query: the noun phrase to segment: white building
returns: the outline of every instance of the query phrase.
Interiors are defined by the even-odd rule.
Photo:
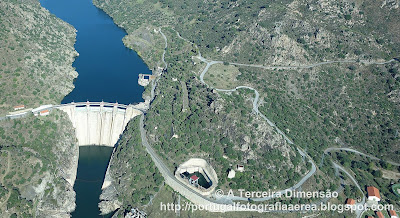
[[[376,187],[370,186],[368,187],[367,188],[368,200],[373,201],[375,201],[379,202],[381,199],[379,191]]]
[[[45,109],[47,110],[40,111],[40,116],[45,116],[49,115],[49,110]]]
[[[399,218],[394,210],[389,210],[389,214],[391,218]]]
[[[235,172],[233,169],[231,169],[228,174],[228,178],[230,179],[234,178],[236,173]]]

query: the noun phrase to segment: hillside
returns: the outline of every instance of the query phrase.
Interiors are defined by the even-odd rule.
[[[94,0],[95,4],[113,17],[116,23],[127,30],[128,35],[124,40],[127,47],[135,49],[149,66],[162,66],[159,60],[163,48],[158,31],[160,27],[168,39],[165,60],[168,64],[167,72],[159,77],[154,100],[146,117],[146,128],[153,146],[170,166],[171,171],[190,157],[203,157],[215,167],[223,188],[243,188],[247,190],[274,189],[290,186],[303,175],[307,168],[294,147],[299,146],[307,151],[320,168],[309,186],[321,190],[339,185],[339,181],[329,179],[333,172],[330,161],[321,162],[324,150],[329,147],[351,147],[386,160],[399,161],[399,87],[400,83],[398,59],[391,60],[399,55],[400,11],[398,1],[323,1],[301,0],[269,1],[201,1],[187,0],[183,1],[161,0],[142,1],[118,0],[114,1]],[[289,144],[258,116],[254,114],[251,107],[254,96],[252,91],[220,92],[217,88],[232,89],[238,86],[248,86],[256,89],[260,93],[259,110],[272,121],[294,142],[295,146]],[[237,163],[244,163],[250,170],[237,179],[227,180],[224,174],[228,168]],[[208,86],[200,82],[200,74],[206,65],[198,57],[200,53],[203,58],[222,62],[211,67],[204,78]],[[189,110],[183,108],[187,99]]]
[[[38,0],[20,1],[5,0],[0,2],[0,39],[1,43],[0,50],[0,95],[3,96],[0,103],[0,115],[4,116],[8,111],[12,111],[14,106],[24,104],[26,108],[33,108],[43,104],[55,104],[60,102],[73,88],[72,80],[78,76],[71,64],[78,53],[74,50],[75,36],[76,36],[75,29],[70,25],[57,18],[39,5]]]
[[[73,183],[75,179],[79,151],[75,141],[74,130],[67,116],[59,111],[53,109],[48,117],[37,117],[30,115],[22,119],[6,119],[0,121],[0,217],[68,217],[75,207],[75,193],[73,189]],[[44,104],[57,104],[73,87],[72,81],[77,75],[71,65],[77,54],[73,47],[75,40],[75,32],[74,28],[52,15],[48,11],[41,7],[37,0],[6,0],[0,2],[0,95],[2,96],[0,106],[0,116],[2,117],[17,105],[24,104],[26,108],[32,108]]]

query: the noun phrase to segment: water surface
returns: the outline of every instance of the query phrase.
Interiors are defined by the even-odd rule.
[[[77,194],[76,197],[76,210],[71,214],[73,218],[86,218],[99,217],[100,211],[98,207],[99,197],[101,193],[101,189],[107,168],[113,148],[112,147],[98,146],[81,146],[79,149],[79,160],[78,167],[77,178],[75,182],[74,189]],[[103,217],[109,217],[108,215]]]
[[[81,101],[96,101],[117,102],[126,104],[133,103],[142,102],[143,87],[139,86],[137,82],[139,73],[151,73],[140,57],[133,51],[125,47],[121,39],[127,34],[123,29],[119,28],[107,14],[93,5],[91,0],[41,0],[41,5],[47,9],[58,17],[72,25],[78,30],[75,48],[79,54],[72,66],[76,68],[79,75],[75,83],[75,89],[67,96],[63,99],[62,103],[76,102]]]
[[[46,8],[58,17],[72,25],[78,30],[75,48],[78,51],[79,55],[73,64],[79,75],[75,83],[75,89],[67,96],[63,99],[62,103],[86,101],[96,101],[117,102],[126,104],[139,102],[143,101],[142,97],[143,87],[139,86],[137,82],[139,73],[151,73],[147,67],[135,52],[126,48],[122,43],[122,39],[126,34],[124,30],[116,26],[110,17],[101,10],[95,7],[90,0],[40,0],[42,6]],[[112,151],[111,147],[91,146],[80,147],[79,163],[78,168],[77,179],[74,186],[76,193],[76,209],[72,214],[72,218],[86,218],[99,217],[100,212],[98,206],[101,188]]]

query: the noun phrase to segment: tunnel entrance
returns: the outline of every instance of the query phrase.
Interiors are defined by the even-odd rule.
[[[181,174],[182,178],[187,179],[190,183],[192,185],[196,187],[200,186],[206,189],[210,187],[212,185],[212,181],[209,179],[207,175],[203,175],[202,173],[198,172],[191,173],[185,172]]]
[[[215,189],[218,183],[218,179],[215,171],[211,165],[207,163],[204,159],[196,158],[192,158],[187,161],[183,163],[179,166],[175,172],[175,177],[192,189],[200,194],[205,195],[210,195]]]

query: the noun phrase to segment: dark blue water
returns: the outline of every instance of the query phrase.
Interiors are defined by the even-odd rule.
[[[75,83],[75,89],[67,96],[63,99],[62,103],[86,101],[96,101],[117,102],[127,104],[132,103],[141,102],[143,89],[137,82],[139,73],[151,73],[147,67],[134,51],[128,49],[122,44],[122,39],[126,34],[124,30],[116,26],[110,17],[101,10],[95,7],[90,0],[40,0],[42,6],[46,8],[58,17],[74,26],[78,30],[75,48],[80,55],[76,59],[73,65],[76,69],[79,75]],[[74,186],[76,193],[76,209],[72,214],[72,218],[86,218],[99,217],[100,212],[98,206],[101,189],[108,163],[112,152],[112,148],[96,146],[88,146],[80,149],[77,179]]]
[[[100,211],[98,207],[99,197],[101,193],[101,189],[110,157],[113,149],[112,147],[98,146],[81,146],[79,149],[79,161],[78,166],[77,179],[75,182],[74,189],[77,195],[76,198],[76,210],[71,214],[73,218],[86,218],[99,217]],[[103,217],[109,217],[108,215]]]
[[[143,101],[142,97],[143,89],[137,82],[139,73],[151,73],[149,69],[135,52],[125,47],[122,42],[122,38],[126,35],[125,31],[114,24],[111,18],[101,10],[97,8],[93,5],[91,0],[40,0],[42,6],[58,17],[72,25],[78,30],[75,48],[78,51],[79,55],[73,64],[79,74],[75,84],[75,89],[67,96],[63,99],[62,103],[76,102],[81,101],[96,101],[117,102],[126,104],[139,102]]]

